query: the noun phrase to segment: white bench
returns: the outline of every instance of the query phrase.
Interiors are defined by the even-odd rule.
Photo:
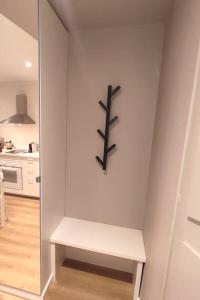
[[[56,278],[56,245],[63,245],[86,250],[90,251],[122,258],[137,262],[137,266],[133,300],[139,300],[140,288],[142,277],[143,266],[146,261],[142,232],[138,230],[99,223],[65,217],[52,235],[50,240],[51,246],[51,265],[54,281]]]

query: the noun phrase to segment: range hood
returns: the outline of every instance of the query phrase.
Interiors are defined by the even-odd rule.
[[[35,121],[31,118],[28,116],[27,111],[27,96],[23,94],[16,96],[16,114],[4,120],[0,121],[0,123],[7,124],[35,124]]]

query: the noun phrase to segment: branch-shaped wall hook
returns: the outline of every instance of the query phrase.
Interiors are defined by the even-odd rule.
[[[104,142],[104,147],[103,160],[96,156],[97,161],[99,162],[102,167],[103,171],[107,169],[107,163],[108,153],[112,151],[116,146],[116,144],[114,144],[111,146],[109,146],[109,139],[110,127],[114,122],[118,120],[118,116],[116,116],[111,119],[110,118],[111,113],[112,97],[119,91],[121,87],[119,86],[118,86],[114,89],[113,90],[111,85],[109,85],[108,88],[107,101],[107,105],[106,105],[101,101],[99,101],[100,106],[103,108],[106,113],[106,119],[105,128],[105,132],[103,133],[99,128],[97,131],[99,135],[103,138]]]

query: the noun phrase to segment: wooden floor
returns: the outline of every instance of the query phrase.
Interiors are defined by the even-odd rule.
[[[40,213],[39,200],[17,197],[19,196],[6,196],[6,204],[9,220],[7,224],[4,228],[0,228],[0,283],[20,289],[26,290],[40,295]],[[0,294],[0,299],[14,299],[12,298],[3,298]]]
[[[0,292],[0,300],[24,300],[24,299],[14,296],[4,293]]]
[[[7,208],[8,209],[9,221],[5,227],[0,229],[0,283],[1,283],[36,293],[40,293],[40,242],[39,209],[39,201],[11,196],[6,196]],[[130,275],[125,273],[121,273],[106,269],[85,264],[75,263],[69,260],[61,267],[58,278],[58,281],[50,286],[44,300],[133,300],[133,287]],[[20,298],[6,294],[0,292],[0,300],[20,300]]]
[[[125,278],[128,276],[117,276],[112,272],[104,272],[100,267],[100,272],[98,272],[98,268],[75,268],[69,264],[65,266],[61,267],[58,278],[58,281],[50,286],[46,295],[45,300],[133,300],[133,286],[130,278]]]
[[[117,272],[111,270],[105,271],[105,269],[89,265],[89,267],[85,266],[87,264],[80,265],[80,268],[75,265],[70,263],[66,263],[65,266],[61,267],[58,278],[58,281],[50,286],[45,297],[45,300],[133,300],[133,290],[132,279],[130,275],[125,273]],[[2,293],[0,293],[0,300],[22,300],[24,299]]]

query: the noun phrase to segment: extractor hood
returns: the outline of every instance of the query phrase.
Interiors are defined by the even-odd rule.
[[[16,114],[4,120],[0,121],[0,123],[7,124],[35,124],[35,121],[31,118],[28,116],[27,111],[27,96],[23,94],[16,96]]]

